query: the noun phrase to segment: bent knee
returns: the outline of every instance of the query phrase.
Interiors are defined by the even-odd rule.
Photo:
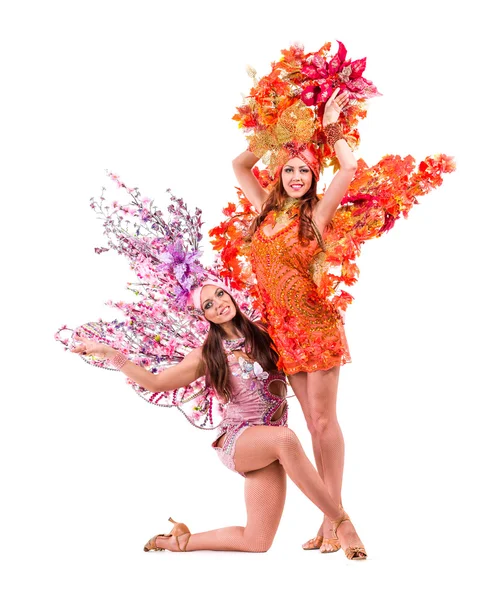
[[[279,434],[277,451],[277,455],[280,463],[281,463],[284,456],[294,455],[301,451],[302,447],[298,438],[296,434],[292,430],[285,428],[281,428],[282,430]]]
[[[271,547],[273,542],[273,538],[268,540],[263,538],[258,540],[251,543],[250,546],[249,552],[258,553],[264,553],[268,552]]]
[[[270,550],[273,541],[269,541],[271,542],[268,542],[261,544],[259,552],[264,553],[268,552]]]
[[[290,448],[295,447],[300,445],[299,439],[294,431],[286,427],[280,427],[278,437],[279,435],[279,445],[284,446]]]

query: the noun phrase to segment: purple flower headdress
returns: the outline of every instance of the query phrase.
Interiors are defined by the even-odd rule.
[[[192,291],[207,279],[221,279],[246,315],[253,320],[259,317],[248,295],[232,288],[229,280],[220,275],[221,262],[217,259],[212,267],[204,267],[201,262],[201,210],[196,208],[193,214],[188,211],[186,203],[170,193],[170,202],[166,208],[168,219],[149,197],[142,197],[138,188],[129,188],[113,173],[107,174],[117,185],[119,194],[125,194],[125,201],[105,199],[105,187],[99,198],[90,200],[90,205],[103,224],[108,247],[95,248],[95,252],[99,254],[112,250],[126,257],[138,280],[126,285],[136,298],[133,302],[111,301],[107,303],[124,314],[124,320],[90,322],[73,330],[63,325],[55,336],[67,349],[72,348],[74,335],[88,337],[109,345],[126,355],[128,359],[156,373],[183,360],[187,354],[204,342],[209,326],[209,322],[199,318],[194,307],[189,306],[189,298]],[[205,379],[200,378],[187,387],[168,392],[153,393],[128,380],[140,396],[156,406],[177,407],[197,428],[214,429],[221,417],[222,408],[212,388],[206,386]],[[81,356],[85,361],[98,367],[111,369],[105,359],[89,356]]]

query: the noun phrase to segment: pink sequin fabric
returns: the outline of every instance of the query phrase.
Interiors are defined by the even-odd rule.
[[[236,443],[241,434],[248,428],[255,425],[272,426],[287,426],[288,409],[285,397],[275,394],[280,386],[278,382],[285,384],[285,376],[282,372],[266,373],[258,363],[241,356],[235,356],[234,351],[239,350],[244,351],[244,338],[236,340],[226,340],[225,349],[231,375],[232,393],[232,399],[225,404],[223,421],[220,426],[217,438],[212,445],[224,465],[235,472],[234,457]],[[218,447],[217,442],[226,433],[222,447]],[[277,388],[276,390],[270,391],[272,384]]]

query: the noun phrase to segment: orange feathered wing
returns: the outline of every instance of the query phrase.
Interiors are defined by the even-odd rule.
[[[370,168],[360,159],[355,177],[351,184],[348,194],[343,200],[324,236],[327,251],[317,255],[310,272],[321,294],[343,311],[352,300],[352,296],[344,290],[339,290],[340,283],[350,287],[357,281],[359,270],[356,264],[362,245],[366,240],[378,237],[391,229],[400,216],[407,217],[413,205],[418,203],[418,198],[443,184],[443,174],[452,172],[455,168],[453,159],[443,154],[428,157],[417,165],[412,156],[402,157],[389,154]],[[214,249],[220,252],[224,275],[230,277],[239,290],[245,289],[256,299],[255,287],[256,283],[249,261],[249,242],[245,241],[245,234],[256,213],[241,190],[237,188],[238,204],[230,203],[223,211],[227,218],[209,232]]]

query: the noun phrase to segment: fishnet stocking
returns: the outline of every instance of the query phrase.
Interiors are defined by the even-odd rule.
[[[196,534],[192,534],[187,546],[187,551],[204,550],[254,552],[265,552],[270,548],[279,525],[285,502],[286,488],[286,478],[284,468],[277,462],[273,462],[266,467],[246,473],[245,484],[245,497],[247,513],[247,523],[245,527],[236,526],[223,528]],[[158,537],[157,542],[158,547],[178,551],[173,539]],[[265,429],[280,429],[278,428],[262,427]]]
[[[218,550],[256,552],[265,552],[270,548],[279,524],[285,501],[285,472],[310,500],[332,520],[340,516],[340,509],[328,493],[321,478],[307,457],[295,433],[285,427],[254,426],[249,428],[242,433],[237,442],[235,452],[235,466],[238,471],[246,474],[245,493],[247,512],[247,527],[229,527],[191,535],[186,551],[203,550]],[[171,538],[158,537],[156,542],[158,547],[176,551],[178,547]]]
[[[237,471],[246,473],[255,469],[259,469],[277,460],[284,468],[288,476],[307,497],[331,519],[337,519],[340,515],[339,505],[331,498],[320,476],[307,457],[295,433],[290,429],[283,427],[275,427],[255,426],[246,430],[238,440],[235,452],[235,464]]]

